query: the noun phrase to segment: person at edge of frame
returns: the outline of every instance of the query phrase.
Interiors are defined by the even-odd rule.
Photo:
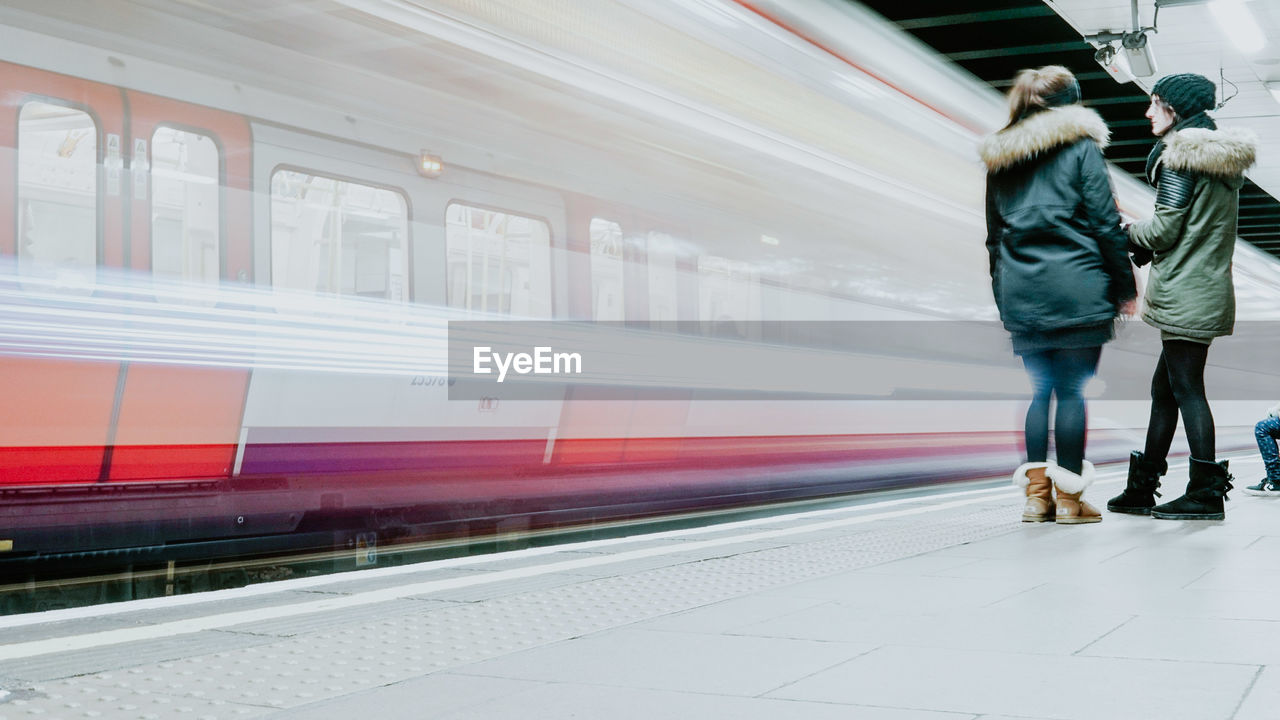
[[[1086,414],[1083,388],[1096,372],[1103,345],[1112,338],[1115,318],[1134,313],[1136,288],[1111,182],[1102,152],[1109,140],[1109,128],[1096,112],[1082,105],[1079,83],[1066,67],[1049,66],[1019,71],[1008,94],[1010,114],[1007,126],[984,140],[979,152],[988,170],[986,192],[987,241],[993,293],[1004,327],[1011,332],[1013,351],[1022,358],[1034,391],[1024,424],[1026,462],[1015,470],[1013,479],[1027,494],[1021,520],[1072,525],[1100,522],[1101,513],[1081,497],[1096,475],[1085,458]],[[1058,403],[1054,419],[1055,463],[1048,462],[1049,407],[1054,396]]]
[[[1185,73],[1164,77],[1153,86],[1147,116],[1158,139],[1147,160],[1146,177],[1157,190],[1153,217],[1127,227],[1137,265],[1151,264],[1142,320],[1161,331],[1162,351],[1152,379],[1150,417],[1143,451],[1132,451],[1126,489],[1106,505],[1111,512],[1149,515],[1157,519],[1224,520],[1224,501],[1232,487],[1227,461],[1216,462],[1214,422],[1205,392],[1204,371],[1212,339],[1233,333],[1236,303],[1230,270],[1236,238],[1239,195],[1244,173],[1255,162],[1257,139],[1246,130],[1219,129],[1207,112],[1215,106],[1216,85],[1201,75]],[[1162,505],[1154,504],[1161,477],[1168,471],[1167,458],[1180,413],[1191,453],[1186,494]]]
[[[1280,438],[1280,403],[1270,409],[1267,416],[1255,424],[1255,437],[1265,468],[1265,475],[1257,484],[1245,487],[1244,492],[1249,495],[1267,497],[1280,497],[1280,450],[1277,445],[1277,438]]]

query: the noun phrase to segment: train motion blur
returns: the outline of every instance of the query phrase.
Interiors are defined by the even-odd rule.
[[[722,0],[576,2],[332,0],[271,3],[15,1],[0,9],[0,276],[0,377],[8,408],[0,427],[0,569],[12,583],[54,565],[173,562],[219,555],[515,532],[1003,473],[1016,456],[1021,400],[970,398],[943,403],[910,400],[910,386],[843,400],[723,400],[708,388],[674,388],[666,398],[596,399],[586,390],[543,401],[449,400],[442,349],[447,321],[502,319],[610,321],[637,328],[680,322],[738,342],[789,346],[788,321],[989,320],[995,316],[986,275],[978,138],[1001,124],[1001,98],[849,3]],[[1277,263],[1245,246],[1236,256],[1242,313],[1277,306]],[[1099,453],[1118,455],[1144,420],[1142,402],[1095,409]],[[955,368],[955,348],[913,347],[885,355]],[[1121,206],[1146,213],[1152,194],[1117,174]],[[1020,369],[964,368],[1024,384]],[[1150,358],[1116,358],[1116,367],[1151,367]]]

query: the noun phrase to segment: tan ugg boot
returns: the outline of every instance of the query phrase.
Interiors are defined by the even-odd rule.
[[[1091,463],[1083,460],[1081,473],[1077,474],[1055,465],[1048,468],[1047,473],[1052,480],[1056,491],[1056,512],[1055,523],[1060,524],[1083,524],[1101,522],[1101,513],[1094,507],[1082,499],[1083,491],[1094,482],[1095,472]]]
[[[1025,488],[1026,500],[1022,516],[1022,522],[1047,522],[1055,519],[1055,505],[1051,490],[1052,484],[1046,473],[1049,463],[1038,463],[1025,463],[1016,470],[1013,476],[1013,484]]]

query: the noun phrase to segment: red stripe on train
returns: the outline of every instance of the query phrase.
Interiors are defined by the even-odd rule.
[[[242,476],[281,475],[303,477],[311,474],[357,472],[526,470],[610,466],[720,467],[884,460],[902,456],[904,452],[919,456],[937,455],[963,448],[965,452],[1018,451],[1018,435],[1014,432],[952,434],[785,436],[569,439],[555,441],[550,459],[546,455],[547,440],[536,439],[413,442],[285,443],[251,443],[245,447]],[[228,475],[235,454],[234,444],[188,444],[121,445],[112,448],[111,481],[202,479]],[[83,466],[100,461],[102,449],[90,447],[0,447],[0,486],[67,484],[84,484]]]

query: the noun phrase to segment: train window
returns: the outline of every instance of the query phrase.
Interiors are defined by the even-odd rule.
[[[273,173],[271,182],[272,278],[273,287],[401,301],[406,300],[407,237],[408,217],[406,200],[399,192],[297,171],[280,169]]]
[[[212,137],[162,126],[153,133],[151,141],[151,172],[153,187],[151,198],[152,232],[152,267],[154,275],[183,280],[216,284],[220,276],[220,152]]]
[[[593,319],[601,321],[624,321],[624,316],[623,248],[622,229],[620,224],[599,218],[593,218],[589,224]]]
[[[547,223],[533,218],[451,202],[446,209],[446,233],[449,306],[475,311],[540,318],[551,318],[550,247],[550,230]]]
[[[97,125],[87,112],[34,100],[23,105],[19,115],[18,144],[18,272],[23,277],[51,280],[59,287],[73,293],[90,293],[96,276],[98,171],[97,166]]]

